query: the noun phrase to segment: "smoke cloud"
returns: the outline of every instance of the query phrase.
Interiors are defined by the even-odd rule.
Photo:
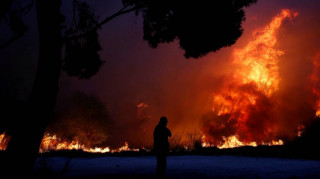
[[[64,100],[73,95],[75,91],[80,90],[88,94],[94,94],[103,102],[108,113],[109,128],[104,129],[108,136],[106,144],[110,146],[122,146],[125,140],[132,146],[140,147],[153,145],[153,130],[161,116],[168,116],[168,125],[174,136],[192,131],[197,131],[215,145],[221,145],[226,137],[236,135],[240,141],[247,143],[251,142],[264,143],[274,140],[280,140],[288,141],[294,139],[303,125],[307,125],[312,120],[316,113],[319,96],[317,92],[320,88],[312,76],[320,77],[318,67],[314,63],[320,60],[317,55],[320,51],[319,45],[320,31],[318,4],[307,3],[301,6],[293,6],[299,2],[291,4],[278,1],[261,1],[247,9],[247,20],[244,26],[244,33],[234,46],[222,49],[218,52],[209,54],[201,59],[185,59],[177,43],[161,45],[156,49],[150,49],[147,43],[142,41],[142,20],[138,18],[133,21],[127,19],[134,19],[134,15],[121,18],[100,33],[102,46],[101,59],[108,59],[98,74],[88,81],[82,81],[71,78],[64,74],[61,79],[58,106],[62,105]],[[272,89],[272,93],[266,93],[262,88],[250,82],[243,85],[238,85],[242,78],[246,76],[246,72],[235,78],[236,71],[242,71],[234,63],[234,55],[235,49],[242,49],[252,39],[253,33],[257,33],[271,22],[272,18],[286,8],[290,8],[299,13],[297,17],[291,20],[285,20],[278,30],[274,47],[277,51],[281,51],[281,55],[277,55],[278,62],[276,71],[278,81],[277,88]],[[240,98],[225,98],[225,105],[229,102],[231,108],[236,103],[246,103],[245,108],[234,109],[234,113],[220,113],[213,99],[229,90],[246,97]],[[247,97],[250,93],[253,99]],[[246,109],[245,115],[241,112]],[[266,6],[271,8],[261,8]]]

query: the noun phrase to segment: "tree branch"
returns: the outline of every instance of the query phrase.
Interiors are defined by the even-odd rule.
[[[93,32],[99,29],[103,25],[113,19],[123,14],[125,14],[133,11],[138,9],[140,7],[135,6],[131,8],[127,9],[125,9],[129,7],[128,6],[124,6],[124,7],[119,10],[119,11],[114,14],[110,16],[105,18],[104,20],[97,24],[97,26],[82,34],[77,35],[70,37],[65,38],[64,41],[64,42],[69,41],[75,39],[76,39],[87,36],[89,34],[92,32]]]
[[[23,29],[23,32],[17,33],[16,33],[8,40],[4,43],[2,44],[0,44],[0,50],[1,50],[5,48],[21,37],[26,33],[27,29]],[[34,4],[34,0],[30,0],[32,1],[27,5],[16,11],[17,12],[22,14],[22,12],[25,16],[28,12],[30,12],[31,9]],[[6,1],[6,2],[10,3],[9,5],[11,6],[12,1],[8,1],[10,0]],[[6,9],[8,10],[3,12],[4,14],[8,12],[6,11],[9,11],[9,9]],[[0,21],[1,19],[2,18],[4,18],[0,16]]]
[[[0,45],[0,50],[4,49],[5,48],[21,37],[26,33],[24,32],[22,33],[20,33],[16,35],[13,35],[9,40],[4,43]]]
[[[29,12],[34,4],[34,0],[31,0],[30,4],[27,5],[19,10],[17,11],[19,12],[23,12],[25,16],[28,12]]]
[[[125,14],[133,11],[137,9],[137,8],[136,6],[129,9],[125,10],[127,7],[125,6],[116,13],[111,16],[108,17],[104,20],[98,24],[97,28],[101,28],[102,25],[108,22],[114,18],[123,14]]]

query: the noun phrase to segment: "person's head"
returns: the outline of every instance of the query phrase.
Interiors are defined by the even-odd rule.
[[[164,116],[163,115],[160,119],[159,124],[165,126],[167,125],[168,121],[166,117]]]

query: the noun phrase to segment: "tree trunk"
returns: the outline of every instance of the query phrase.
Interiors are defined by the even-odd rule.
[[[39,59],[36,76],[32,91],[26,107],[22,113],[23,117],[18,120],[16,132],[13,135],[6,151],[6,156],[7,164],[5,172],[9,172],[9,176],[21,174],[23,176],[30,175],[38,153],[40,144],[45,130],[48,123],[52,117],[53,112],[56,102],[61,66],[61,50],[62,46],[61,29],[60,25],[63,21],[63,17],[60,13],[61,0],[36,0],[36,6],[39,37]]]

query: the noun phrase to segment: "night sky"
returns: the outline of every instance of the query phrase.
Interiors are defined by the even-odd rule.
[[[183,56],[184,52],[177,41],[167,44],[162,44],[156,49],[151,48],[146,41],[143,41],[142,19],[141,14],[137,16],[133,13],[123,15],[104,25],[99,32],[99,40],[102,47],[100,54],[101,59],[105,62],[97,74],[88,80],[80,80],[74,77],[70,77],[63,71],[61,75],[56,111],[61,110],[68,101],[76,92],[80,92],[97,97],[105,104],[112,124],[111,135],[116,136],[116,140],[121,141],[130,140],[133,144],[135,135],[130,135],[135,130],[139,103],[147,104],[146,111],[150,117],[143,127],[152,130],[161,116],[166,115],[169,121],[168,126],[175,133],[190,130],[200,130],[202,116],[212,109],[211,96],[213,92],[217,90],[222,82],[224,75],[229,73],[233,50],[242,47],[252,35],[253,31],[262,27],[269,23],[273,17],[283,9],[291,9],[299,13],[298,17],[290,22],[285,22],[279,33],[277,48],[286,52],[280,59],[281,90],[285,90],[287,95],[282,95],[282,97],[294,96],[294,103],[298,105],[289,109],[295,111],[305,104],[308,95],[304,90],[306,80],[312,70],[312,64],[310,60],[320,52],[319,40],[320,36],[320,0],[257,0],[259,1],[246,9],[246,20],[243,25],[244,30],[243,34],[233,46],[224,48],[216,52],[212,52],[198,59],[187,59]],[[19,101],[25,101],[30,93],[36,72],[38,49],[38,43],[35,7],[31,12],[24,18],[29,30],[24,36],[0,52],[0,98]],[[96,10],[96,14],[102,19],[116,12],[122,6],[121,1],[108,0],[102,1],[93,0],[89,3]],[[67,17],[66,23],[70,22],[71,2],[63,1],[62,11]],[[6,39],[11,33],[5,25],[1,24],[0,39]]]

